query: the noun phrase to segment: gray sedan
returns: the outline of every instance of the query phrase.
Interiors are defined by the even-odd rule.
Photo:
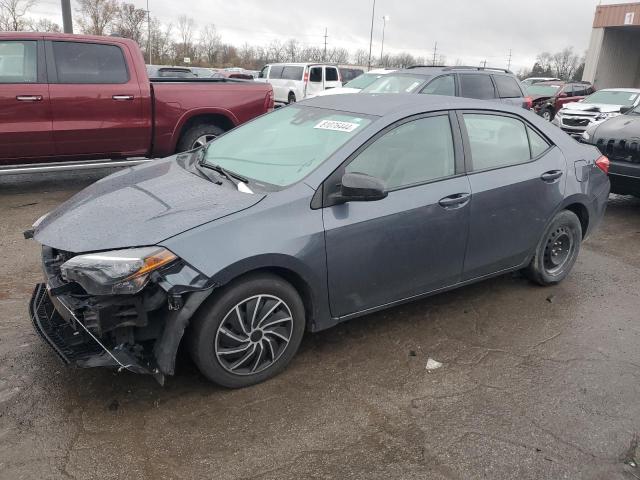
[[[37,285],[30,307],[35,328],[65,362],[82,367],[112,367],[153,375],[160,381],[173,373],[177,349],[184,343],[203,374],[215,383],[233,388],[256,384],[282,371],[294,356],[305,332],[319,331],[349,319],[511,271],[522,270],[538,285],[552,285],[564,280],[574,265],[582,241],[601,221],[609,192],[608,162],[596,148],[578,143],[531,112],[495,103],[440,96],[358,94],[320,97],[275,111],[220,136],[206,147],[120,172],[95,183],[34,224],[26,234],[42,244],[46,284]]]

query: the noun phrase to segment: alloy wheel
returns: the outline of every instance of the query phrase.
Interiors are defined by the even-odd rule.
[[[217,135],[213,134],[206,134],[197,138],[194,142],[192,146],[192,150],[193,149],[199,148],[204,146],[211,141],[215,139]]]
[[[293,318],[289,306],[281,299],[275,296],[263,294],[250,297],[243,300],[234,306],[225,316],[217,330],[214,342],[214,350],[217,360],[225,370],[235,375],[252,375],[265,370],[274,364],[280,357],[286,349],[291,339],[293,331]]]

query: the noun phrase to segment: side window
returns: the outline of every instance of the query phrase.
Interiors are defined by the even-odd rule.
[[[58,83],[71,84],[120,84],[128,82],[129,77],[123,53],[119,47],[112,45],[72,42],[52,42],[58,79]]]
[[[527,125],[527,131],[529,139],[530,146],[531,152],[531,157],[534,158],[540,155],[550,148],[550,144],[546,140],[531,128]]]
[[[573,87],[573,96],[586,96],[587,94],[587,90],[586,85],[582,84],[575,84]]]
[[[455,80],[453,75],[445,75],[437,78],[431,81],[420,93],[425,94],[441,95],[450,96],[455,96]]]
[[[310,74],[309,81],[312,82],[322,82],[322,67],[312,67],[310,70]]]
[[[524,96],[515,78],[509,76],[503,75],[494,75],[494,79],[500,98],[518,98]]]
[[[524,122],[511,117],[486,114],[463,114],[464,122],[467,131],[471,152],[473,171],[490,169],[523,163],[531,159],[528,137]]]
[[[571,85],[567,85],[563,88],[562,93],[564,94],[568,97],[572,97],[573,95],[573,88]]]
[[[259,73],[258,78],[267,78],[267,77],[269,66],[264,66],[260,72]]]
[[[283,79],[294,80],[298,80],[298,81],[302,80],[304,69],[304,67],[300,66],[287,66],[283,68],[282,77]]]
[[[393,189],[409,185],[416,184],[453,175],[455,171],[455,159],[452,133],[449,119],[447,115],[417,119],[403,124],[383,135],[361,153],[344,170],[351,173],[364,173],[382,180],[385,184],[387,189]]]
[[[495,92],[493,84],[489,75],[479,74],[460,74],[459,76],[461,88],[461,96],[469,98],[482,99],[491,99],[495,98]]]
[[[339,80],[338,71],[336,68],[332,67],[325,67],[325,80],[329,82],[337,81]]]
[[[269,79],[281,79],[283,74],[284,68],[284,66],[271,66],[271,68],[269,74]]]
[[[0,83],[37,83],[37,41],[0,41]]]

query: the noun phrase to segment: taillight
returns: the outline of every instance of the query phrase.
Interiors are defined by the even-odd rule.
[[[524,102],[524,107],[529,110],[531,110],[533,107],[533,101],[532,97],[525,97]]]
[[[308,83],[309,79],[309,72],[307,69],[304,74],[303,80],[305,84]]]
[[[609,159],[607,157],[603,155],[598,158],[595,162],[596,166],[601,169],[604,173],[608,175],[609,171],[610,163]]]
[[[274,94],[272,89],[270,89],[267,94],[266,98],[265,99],[265,109],[268,113],[274,110]]]

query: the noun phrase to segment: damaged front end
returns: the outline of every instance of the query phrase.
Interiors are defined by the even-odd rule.
[[[53,349],[65,363],[84,368],[95,367],[107,367],[152,375],[162,384],[165,376],[174,374],[176,353],[182,337],[191,317],[216,286],[210,279],[168,251],[159,247],[149,247],[84,255],[79,255],[43,246],[43,266],[46,282],[36,286],[30,305],[30,314],[36,331]]]

